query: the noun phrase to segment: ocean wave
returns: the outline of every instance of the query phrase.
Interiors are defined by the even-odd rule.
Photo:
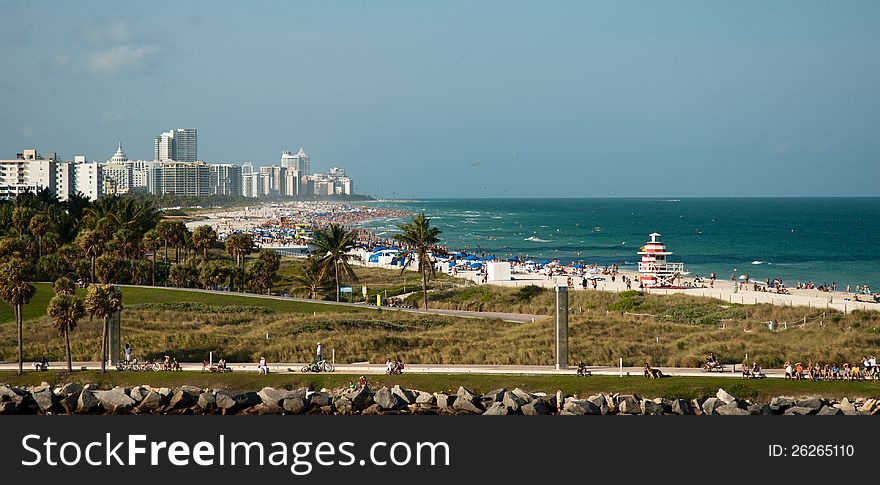
[[[546,243],[549,242],[551,242],[550,240],[546,240],[538,238],[534,236],[530,236],[530,237],[523,239],[527,241]]]
[[[768,262],[764,261],[755,260],[750,263],[753,265],[760,265]]]

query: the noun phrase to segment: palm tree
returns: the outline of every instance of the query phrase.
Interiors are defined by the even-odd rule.
[[[280,267],[281,259],[281,255],[276,251],[269,249],[262,249],[259,254],[258,260],[264,264],[262,269],[263,277],[268,294],[271,294],[272,283]]]
[[[172,221],[162,220],[155,225],[155,230],[159,239],[164,243],[164,256],[163,261],[166,268],[166,278],[167,280],[168,257],[168,250],[169,242],[174,238],[174,230]]]
[[[133,229],[121,228],[116,231],[113,236],[113,241],[116,246],[119,253],[124,259],[129,259],[135,256],[139,251],[139,247],[141,243],[140,238]]]
[[[314,252],[320,259],[322,277],[326,277],[332,269],[336,290],[336,301],[340,302],[340,271],[356,282],[358,277],[349,263],[352,256],[349,252],[356,248],[355,233],[345,229],[342,225],[334,223],[316,232],[314,242],[316,248]]]
[[[34,213],[34,209],[26,205],[19,205],[17,200],[17,206],[13,209],[12,216],[12,222],[18,233],[19,237],[23,236],[25,231],[29,228],[30,221]]]
[[[203,225],[196,228],[193,232],[192,239],[194,247],[198,250],[202,250],[204,258],[208,259],[208,251],[214,244],[218,238],[217,232],[209,225]]]
[[[23,374],[23,308],[29,302],[36,292],[36,287],[27,281],[34,273],[29,262],[17,257],[13,257],[5,262],[0,268],[0,272],[3,276],[0,280],[0,296],[13,307],[18,331],[18,373]]]
[[[84,255],[89,258],[91,265],[90,278],[90,282],[94,284],[95,274],[95,265],[97,257],[100,255],[102,248],[102,244],[101,235],[95,230],[83,230],[77,236],[76,241],[77,245]]]
[[[300,290],[308,290],[310,299],[315,299],[318,291],[324,286],[326,279],[322,274],[320,260],[313,256],[309,256],[306,260],[304,265],[292,276],[293,280],[298,283],[290,291],[296,292]]]
[[[156,285],[155,275],[156,269],[156,253],[163,242],[155,229],[151,229],[144,234],[143,239],[143,247],[151,253],[152,265],[152,286]]]
[[[185,247],[190,233],[183,222],[179,221],[172,221],[171,237],[171,241],[175,247],[175,263],[176,265],[180,263],[180,251],[181,247]]]
[[[425,309],[428,309],[427,283],[428,275],[435,277],[435,269],[430,255],[431,249],[440,242],[439,236],[441,232],[438,228],[430,226],[430,220],[422,212],[413,217],[410,222],[396,225],[401,232],[392,237],[405,249],[401,256],[404,260],[404,264],[401,270],[401,275],[414,257],[418,262],[418,270],[422,276],[422,285]]]
[[[43,237],[52,229],[52,222],[48,215],[44,213],[39,213],[32,217],[29,224],[29,229],[32,235],[38,239],[38,258],[42,258]]]
[[[241,277],[244,272],[243,264],[244,256],[252,252],[254,245],[252,234],[236,233],[228,237],[225,244],[227,252],[236,259],[237,274],[239,282],[239,291],[243,286],[243,278]]]
[[[199,281],[205,289],[212,289],[225,283],[233,273],[232,269],[227,263],[216,261],[206,261],[201,266],[199,270]]]
[[[87,292],[85,300],[85,307],[92,318],[96,316],[103,319],[103,324],[101,350],[101,364],[102,372],[106,372],[107,342],[107,338],[109,323],[109,319],[117,312],[122,310],[122,292],[112,285],[105,284],[103,285],[94,285],[90,286]]]
[[[75,295],[75,285],[69,278],[65,277],[60,277],[54,282],[53,286],[53,290],[56,295]]]
[[[47,313],[52,319],[52,325],[65,339],[67,363],[67,368],[68,372],[72,372],[72,362],[69,333],[76,329],[77,322],[84,317],[86,312],[82,301],[75,295],[63,293],[57,293],[50,302],[47,308]]]

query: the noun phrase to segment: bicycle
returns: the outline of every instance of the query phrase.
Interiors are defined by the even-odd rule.
[[[701,366],[700,369],[703,373],[710,372],[724,372],[724,366],[720,362],[716,362],[711,364],[710,363],[706,363]]]
[[[305,373],[312,372],[318,373],[321,372],[334,372],[335,368],[333,364],[323,359],[306,365],[301,368],[301,372]]]

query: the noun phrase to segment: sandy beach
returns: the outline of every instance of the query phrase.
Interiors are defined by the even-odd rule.
[[[821,292],[817,290],[789,289],[790,294],[780,294],[769,292],[752,291],[750,284],[748,289],[735,290],[733,282],[725,280],[716,280],[713,288],[649,288],[641,290],[657,294],[670,294],[679,293],[697,296],[716,298],[733,303],[746,304],[768,303],[783,306],[798,306],[812,308],[832,309],[847,313],[856,310],[880,310],[880,304],[851,301],[852,294],[841,292]],[[566,285],[568,276],[564,275],[556,276],[551,279],[545,275],[537,273],[515,274],[511,281],[489,281],[485,284],[514,287],[533,285],[550,288],[560,285]],[[639,273],[630,271],[620,271],[614,283],[606,276],[603,281],[598,281],[596,290],[581,287],[582,278],[577,276],[573,277],[572,291],[598,291],[621,292],[626,291],[626,285],[620,276],[626,276],[633,279],[636,286]],[[477,271],[463,271],[458,273],[459,277],[467,278],[479,284],[483,280]],[[634,285],[632,289],[639,289]]]
[[[292,224],[306,224],[313,228],[318,228],[330,223],[339,223],[350,227],[369,219],[384,217],[405,216],[404,212],[396,210],[325,202],[291,202],[284,204],[268,204],[231,210],[225,210],[204,214],[199,220],[186,223],[190,229],[207,224],[215,228],[223,239],[231,233],[241,231],[264,235]],[[854,310],[880,310],[880,304],[853,300],[853,294],[839,291],[821,291],[814,289],[787,288],[788,294],[773,292],[754,291],[752,285],[744,285],[737,289],[732,281],[718,279],[711,288],[707,280],[696,284],[692,278],[684,278],[682,282],[689,282],[698,287],[684,288],[647,288],[643,291],[659,294],[681,293],[690,295],[717,298],[731,303],[748,304],[769,303],[773,305],[828,309],[849,313]],[[568,283],[568,275],[562,274],[551,278],[539,272],[525,273],[514,273],[511,280],[483,282],[482,274],[477,271],[459,270],[457,276],[479,283],[513,287],[532,285],[550,288]],[[637,289],[638,273],[634,271],[621,270],[613,283],[608,275],[603,275],[603,280],[597,282],[595,289],[590,285],[584,290],[581,276],[572,276],[572,291],[598,291],[619,292],[626,291],[626,285],[621,275],[633,279],[632,289]],[[259,246],[272,248],[282,247],[290,241],[267,239],[254,238]],[[369,255],[369,250],[359,250],[359,256]],[[369,240],[376,239],[370,234],[365,234],[362,239]],[[380,264],[364,262],[365,266],[384,266]],[[868,295],[861,295],[861,299],[869,299]]]

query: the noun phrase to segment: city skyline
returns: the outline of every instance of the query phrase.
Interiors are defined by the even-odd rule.
[[[120,140],[132,159],[151,159],[155,135],[171,127],[198,127],[201,159],[214,163],[251,161],[258,165],[277,164],[277,153],[304,145],[322,166],[344,165],[362,193],[385,197],[880,196],[879,142],[873,132],[880,68],[874,56],[880,35],[873,23],[880,5],[857,1],[843,5],[785,1],[768,4],[703,5],[685,2],[616,4],[566,1],[550,6],[516,2],[471,4],[464,2],[410,5],[341,3],[332,5],[186,3],[169,19],[160,4],[149,6],[97,2],[92,10],[66,4],[0,2],[0,53],[10,71],[25,74],[0,80],[6,114],[0,122],[0,158],[29,146],[103,160]],[[36,36],[30,24],[55,35]]]

